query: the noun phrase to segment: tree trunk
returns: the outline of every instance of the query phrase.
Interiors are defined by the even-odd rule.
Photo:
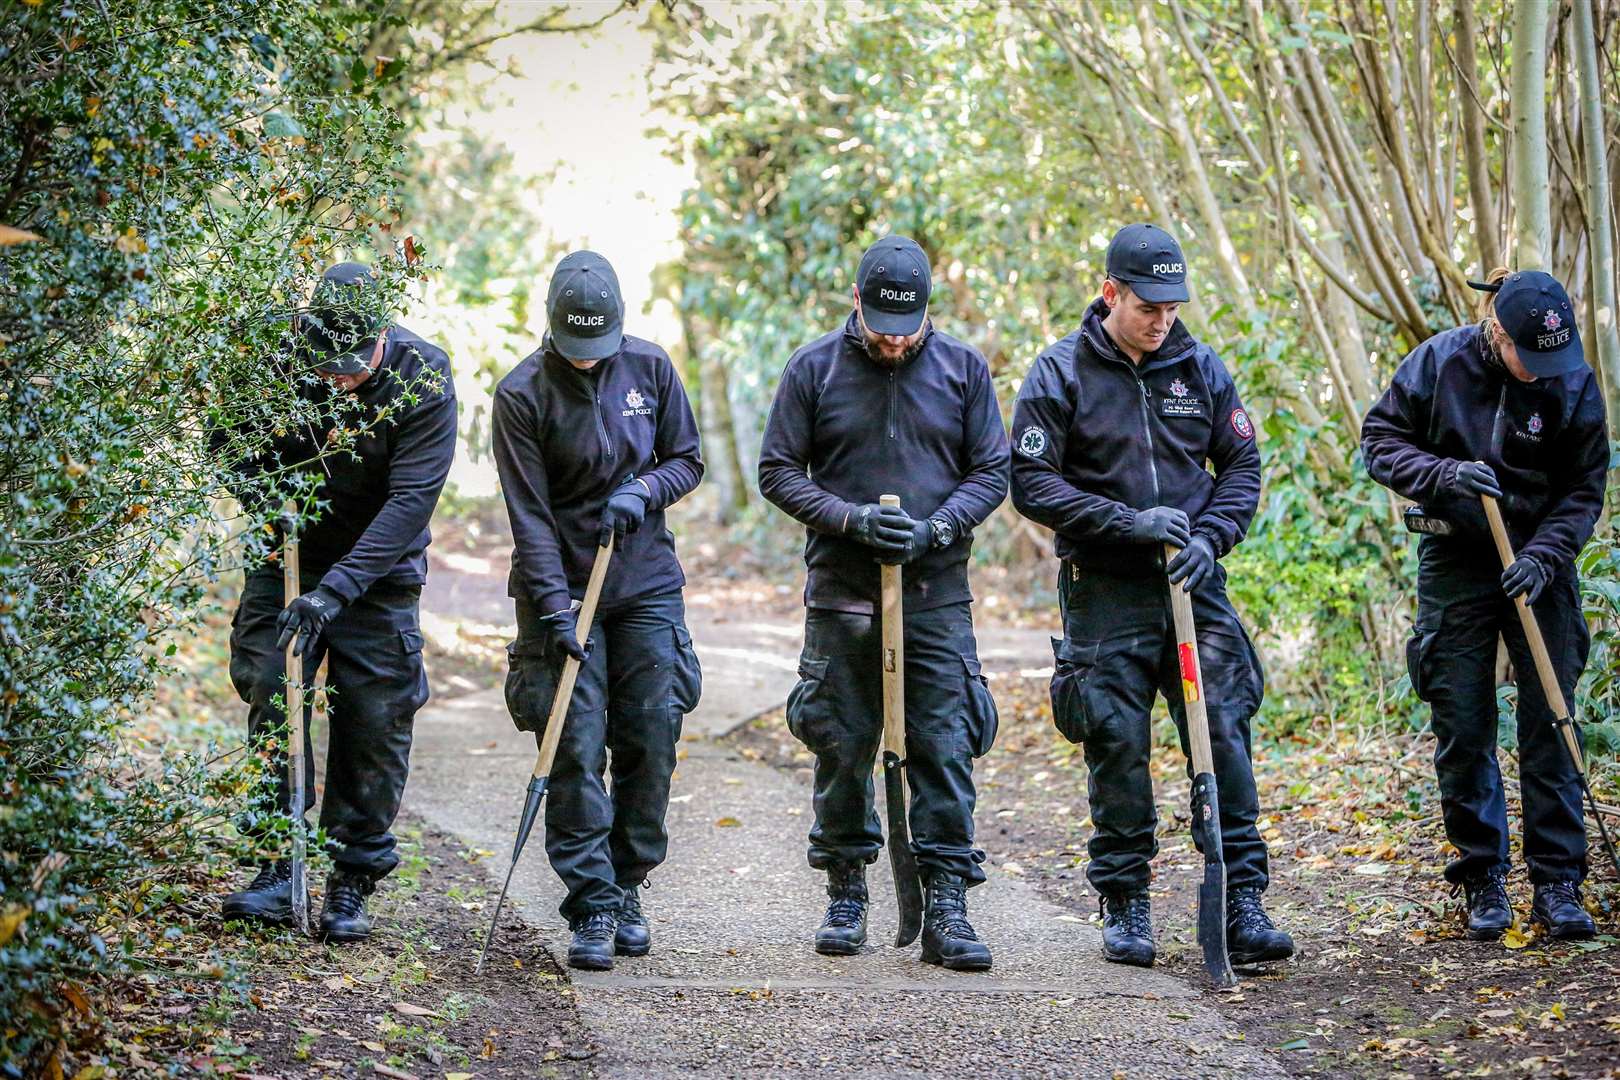
[[[1513,184],[1514,188],[1514,265],[1521,269],[1544,268],[1550,255],[1550,221],[1545,76],[1549,4],[1544,0],[1517,0],[1514,7],[1512,33],[1512,127],[1514,146]]]
[[[1163,49],[1159,41],[1153,12],[1146,0],[1138,0],[1137,19],[1148,64],[1153,74],[1157,98],[1180,154],[1186,183],[1198,207],[1208,233],[1211,252],[1232,295],[1232,300],[1245,319],[1252,321],[1258,313],[1254,298],[1224,219],[1224,214],[1210,182],[1197,139],[1188,121]]]
[[[1479,271],[1482,278],[1495,268],[1503,265],[1499,236],[1499,223],[1495,209],[1485,139],[1484,104],[1478,93],[1475,36],[1477,32],[1473,10],[1474,0],[1455,0],[1457,57],[1462,84],[1460,98],[1470,201],[1473,213],[1476,239],[1481,261]]]
[[[1588,302],[1595,334],[1589,346],[1595,354],[1594,367],[1600,371],[1608,397],[1608,415],[1620,418],[1620,333],[1616,318],[1616,272],[1600,75],[1591,0],[1574,0],[1574,35],[1580,79],[1581,128],[1584,152],[1588,210],[1586,221],[1590,251],[1591,287]]]

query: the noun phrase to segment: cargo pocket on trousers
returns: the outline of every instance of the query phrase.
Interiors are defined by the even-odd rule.
[[[970,753],[976,758],[984,756],[992,747],[998,730],[998,713],[996,703],[989,689],[979,659],[965,656],[963,660],[966,671],[966,722]]]
[[[829,744],[833,737],[834,709],[831,690],[827,678],[830,659],[801,657],[799,664],[799,680],[789,695],[786,712],[787,722],[791,734],[812,751]]]
[[[1432,702],[1433,696],[1435,657],[1440,631],[1438,624],[1420,624],[1415,624],[1406,645],[1407,668],[1414,693],[1421,701]]]
[[[1090,704],[1087,685],[1093,673],[1099,648],[1099,643],[1079,644],[1062,639],[1051,639],[1054,655],[1054,673],[1050,685],[1053,719],[1058,732],[1071,743],[1082,743],[1097,731],[1101,721]]]
[[[557,688],[561,665],[542,641],[519,641],[509,643],[507,648],[509,667],[504,688],[507,708],[517,730],[539,733],[544,730]]]
[[[671,689],[671,705],[682,716],[691,713],[698,705],[702,691],[702,670],[689,631],[683,626],[674,626],[675,650],[673,677]]]

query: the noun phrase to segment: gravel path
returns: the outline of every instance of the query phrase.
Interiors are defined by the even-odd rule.
[[[705,700],[689,722],[671,810],[672,854],[643,896],[656,939],[652,956],[620,960],[611,974],[572,973],[582,1018],[601,1043],[596,1069],[608,1077],[866,1076],[1133,1077],[1286,1075],[1262,1048],[1251,1046],[1207,1004],[1204,993],[1166,975],[1104,964],[1096,928],[1043,901],[1031,887],[990,867],[990,882],[969,894],[972,920],[995,954],[995,968],[986,974],[954,974],[920,963],[917,946],[893,949],[893,895],[884,859],[873,867],[871,944],[853,958],[818,957],[808,944],[825,902],[822,877],[804,863],[811,800],[804,777],[743,760],[712,737],[780,702],[793,681],[796,628],[770,623],[693,618],[692,630],[705,666]],[[420,715],[407,805],[476,848],[492,850],[491,872],[503,874],[533,753],[531,737],[513,731],[497,687],[432,706]],[[566,950],[567,930],[555,912],[561,889],[547,865],[537,829],[514,878],[511,896],[557,956]],[[987,667],[1021,668],[1051,662],[1043,635],[1021,631],[986,631],[980,636]],[[511,962],[500,943],[520,933],[509,917],[491,962]]]

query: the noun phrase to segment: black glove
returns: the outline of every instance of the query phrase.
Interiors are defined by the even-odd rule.
[[[851,532],[855,538],[884,552],[895,553],[903,552],[912,534],[915,523],[900,507],[886,507],[874,502],[859,507],[851,519]]]
[[[1547,576],[1542,566],[1535,558],[1520,555],[1503,573],[1500,581],[1507,597],[1513,598],[1523,594],[1527,603],[1533,604],[1538,598],[1547,583]]]
[[[1185,549],[1191,539],[1190,522],[1182,510],[1172,507],[1155,507],[1150,509],[1137,511],[1130,532],[1131,539],[1138,543],[1170,543]]]
[[[643,485],[637,481],[630,481],[617,488],[610,497],[603,512],[599,531],[598,546],[604,546],[612,536],[621,540],[626,535],[637,531],[645,517],[648,495]]]
[[[296,636],[298,640],[297,650],[306,660],[313,653],[316,645],[326,628],[345,606],[343,599],[332,590],[323,585],[307,593],[302,594],[286,606],[277,617],[277,650],[284,650]]]
[[[577,608],[571,606],[538,619],[547,648],[554,652],[561,652],[581,662],[585,661],[590,654],[592,642],[588,640],[581,646],[577,634]]]
[[[889,565],[910,563],[924,554],[933,546],[933,529],[927,520],[912,520],[910,533],[901,549],[893,552],[887,552],[876,557],[879,563]]]
[[[1203,535],[1195,535],[1167,566],[1168,577],[1172,583],[1182,582],[1183,591],[1191,593],[1215,567],[1217,558],[1211,541]]]
[[[1466,494],[1477,496],[1485,495],[1501,499],[1502,491],[1494,471],[1482,462],[1460,462],[1456,470],[1456,484],[1459,490]]]

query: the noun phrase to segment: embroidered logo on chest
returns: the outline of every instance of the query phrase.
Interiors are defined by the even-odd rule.
[[[1176,376],[1169,385],[1169,395],[1160,398],[1160,415],[1166,417],[1200,417],[1204,415],[1201,399],[1191,395],[1190,389],[1182,378]]]
[[[1532,413],[1524,424],[1523,429],[1514,432],[1514,436],[1525,441],[1538,444],[1543,441],[1542,433],[1544,428],[1544,422],[1538,410]]]
[[[626,392],[625,399],[626,409],[621,411],[621,416],[652,415],[652,409],[648,407],[646,399],[640,392],[638,388],[632,387]]]

